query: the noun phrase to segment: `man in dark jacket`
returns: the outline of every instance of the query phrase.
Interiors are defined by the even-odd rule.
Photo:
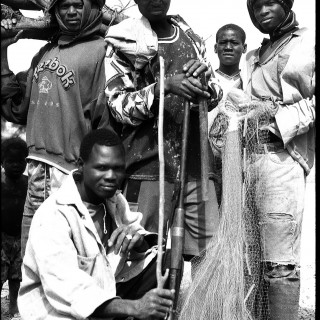
[[[210,178],[208,190],[210,200],[202,202],[201,185],[201,176],[199,114],[197,108],[200,98],[207,99],[209,109],[215,107],[222,96],[219,86],[210,77],[207,88],[199,79],[208,69],[205,58],[205,43],[192,30],[180,16],[167,16],[170,0],[158,1],[135,0],[143,18],[124,21],[109,29],[105,39],[109,44],[107,48],[107,91],[109,104],[112,114],[117,121],[122,124],[122,137],[126,152],[127,179],[123,191],[132,207],[144,213],[142,224],[149,231],[158,231],[159,171],[157,128],[159,97],[159,55],[163,56],[165,63],[164,131],[165,173],[165,225],[169,223],[174,206],[173,195],[179,174],[184,108],[184,99],[190,100],[192,104],[190,115],[190,130],[187,153],[187,173],[184,202],[185,206],[185,234],[184,257],[188,259],[199,255],[206,247],[218,225],[218,206],[214,184]],[[208,175],[213,178],[211,171]]]

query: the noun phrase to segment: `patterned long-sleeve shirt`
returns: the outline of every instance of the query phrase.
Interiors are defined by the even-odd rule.
[[[133,63],[122,51],[110,44],[107,48],[106,71],[107,80],[106,87],[110,109],[113,116],[122,126],[121,133],[126,150],[127,162],[127,173],[130,178],[142,180],[158,180],[158,162],[157,125],[158,100],[154,95],[155,86],[159,79],[159,53],[164,57],[165,65],[165,77],[173,76],[182,72],[183,65],[191,59],[197,59],[206,62],[204,43],[201,40],[179,16],[168,17],[174,31],[169,38],[158,38],[158,52],[140,69],[134,67]],[[171,94],[167,94],[164,101],[165,109],[164,116],[165,172],[167,181],[175,180],[179,171],[182,133],[182,127],[184,112],[184,98]],[[199,115],[197,111],[191,111],[190,120],[190,132],[189,136],[187,170],[189,180],[196,180],[200,178],[201,167],[200,162],[200,148]],[[208,83],[212,96],[208,101],[208,110],[212,109],[222,97],[222,91],[213,77]],[[214,176],[211,171],[210,177]]]

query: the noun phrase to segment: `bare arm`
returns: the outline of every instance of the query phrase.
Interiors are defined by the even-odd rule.
[[[170,309],[174,295],[174,290],[162,289],[153,289],[145,294],[141,299],[135,300],[115,299],[111,300],[105,302],[96,309],[91,315],[95,317],[99,317],[126,316],[133,316],[139,319],[148,319],[152,316],[152,319],[163,319]]]

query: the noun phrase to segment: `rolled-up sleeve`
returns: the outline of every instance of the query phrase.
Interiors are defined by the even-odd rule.
[[[315,115],[315,97],[312,99],[303,99],[300,101],[290,105],[284,105],[280,106],[279,110],[275,116],[276,122],[280,132],[285,148],[292,139],[309,131],[310,127],[314,127]]]

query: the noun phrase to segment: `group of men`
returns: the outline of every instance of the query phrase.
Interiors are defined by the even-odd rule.
[[[219,205],[221,198],[221,178],[216,171],[218,160],[209,151],[209,201],[203,202],[201,193],[200,137],[198,107],[200,98],[207,101],[209,118],[231,87],[244,90],[253,99],[265,104],[271,110],[272,120],[266,129],[274,136],[266,145],[281,144],[280,148],[265,148],[255,164],[267,178],[267,197],[257,205],[262,214],[264,260],[268,266],[266,280],[269,284],[268,296],[271,319],[297,319],[299,302],[299,257],[305,178],[314,163],[314,131],[315,109],[314,86],[314,42],[307,29],[299,28],[292,9],[293,0],[247,0],[251,21],[261,32],[269,35],[260,48],[247,53],[247,77],[241,77],[239,66],[241,55],[247,51],[245,31],[234,24],[225,25],[217,31],[215,49],[220,61],[219,68],[214,71],[208,66],[204,43],[180,16],[168,16],[170,0],[135,0],[142,15],[140,19],[128,19],[108,29],[103,38],[100,34],[101,10],[104,2],[100,0],[52,0],[47,10],[58,23],[59,31],[35,56],[28,71],[14,75],[8,65],[7,46],[19,40],[19,36],[1,41],[1,115],[9,121],[27,125],[28,163],[28,190],[22,219],[21,253],[23,258],[22,279],[18,301],[19,310],[23,319],[48,319],[125,318],[130,316],[139,319],[164,318],[172,306],[174,292],[168,289],[156,289],[155,268],[156,257],[155,234],[158,230],[159,170],[157,133],[160,86],[159,55],[165,59],[164,101],[165,201],[165,224],[170,226],[177,190],[176,180],[179,175],[184,102],[190,100],[190,130],[187,161],[187,180],[185,188],[185,229],[184,260],[192,260],[204,252],[219,223]],[[15,20],[1,20],[1,26],[10,30]]]

